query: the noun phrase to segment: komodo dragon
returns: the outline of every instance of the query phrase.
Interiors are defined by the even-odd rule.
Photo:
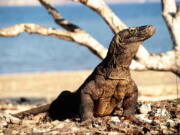
[[[76,92],[72,93],[68,91],[64,91],[55,101],[53,101],[49,108],[48,104],[44,110],[44,111],[48,111],[51,118],[55,119],[59,119],[66,118],[79,114],[82,121],[89,120],[94,118],[94,116],[103,116],[110,115],[114,110],[118,104],[122,101],[123,115],[128,116],[134,114],[136,110],[136,105],[138,97],[138,89],[134,81],[132,80],[129,67],[131,62],[138,50],[140,43],[152,36],[155,32],[155,28],[150,25],[145,25],[147,26],[134,27],[122,30],[114,36],[110,44],[108,52],[106,57],[95,69],[92,73],[85,81]]]

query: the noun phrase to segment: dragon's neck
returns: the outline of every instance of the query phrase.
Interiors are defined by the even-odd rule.
[[[117,43],[112,42],[110,46],[109,50],[106,57],[104,61],[107,61],[104,63],[107,63],[107,66],[114,67],[114,68],[129,67],[130,65],[132,60],[136,54],[138,50],[140,43],[141,42],[136,42],[125,44],[117,45]]]
[[[130,76],[129,65],[130,67],[131,62],[137,51],[140,44],[139,42],[135,42],[135,43],[124,44],[124,46],[120,45],[116,45],[113,43],[111,43],[109,50],[106,57],[102,62],[97,68],[98,72],[99,73],[103,75],[107,78],[112,79],[128,79]]]

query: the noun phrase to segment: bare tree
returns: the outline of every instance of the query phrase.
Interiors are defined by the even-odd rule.
[[[148,52],[145,48],[141,45],[137,54],[134,60],[131,65],[131,69],[138,70],[147,70],[166,71],[170,71],[174,73],[180,77],[180,35],[180,20],[180,5],[176,6],[175,0],[162,0],[162,15],[166,23],[173,41],[173,46],[172,50],[164,53],[158,54]],[[91,51],[97,56],[102,59],[106,57],[107,49],[100,43],[85,31],[78,26],[74,24],[63,18],[61,14],[46,0],[39,0],[42,6],[44,6],[57,24],[66,30],[61,30],[29,23],[27,24],[19,24],[6,28],[0,29],[0,36],[5,36],[10,37],[19,35],[23,32],[34,33],[47,36],[53,36],[62,39],[74,42],[86,47]],[[123,29],[128,27],[117,17],[103,0],[73,0],[79,2],[83,4],[93,10],[102,17],[114,34]]]

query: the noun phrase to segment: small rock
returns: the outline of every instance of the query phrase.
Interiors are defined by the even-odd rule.
[[[0,126],[0,128],[3,128],[7,126],[9,124],[5,121],[1,121]]]
[[[121,122],[117,116],[113,116],[115,117],[111,117],[111,122],[118,123],[120,123]]]
[[[39,129],[35,128],[33,128],[33,133],[39,132]]]
[[[36,124],[36,121],[30,120],[23,120],[22,123],[22,125],[29,125]]]
[[[49,134],[54,135],[58,135],[59,133],[59,131],[57,130],[52,131],[48,132]]]
[[[159,131],[151,130],[150,133],[154,135],[156,135],[160,132]]]
[[[126,120],[124,121],[122,122],[124,123],[122,123],[124,127],[129,128],[130,124],[130,122]]]
[[[146,114],[142,114],[138,115],[135,115],[136,119],[137,118],[141,121],[147,122],[148,123],[152,123],[152,120],[148,119],[148,115]]]
[[[171,133],[166,129],[164,129],[163,132],[163,134],[167,135],[167,134]]]
[[[33,129],[33,133],[40,133],[45,132],[45,130],[34,128]]]
[[[161,121],[159,120],[155,120],[154,119],[153,124],[157,124],[156,125],[161,123]]]
[[[167,126],[163,125],[160,124],[160,128],[163,129],[167,129]]]
[[[108,135],[120,135],[120,133],[116,132],[109,132]]]
[[[14,130],[10,133],[13,134],[17,135],[18,133],[18,131]]]
[[[10,120],[10,114],[4,114],[2,117],[2,119],[8,122],[9,124]]]
[[[155,114],[155,116],[159,116],[165,118],[166,119],[170,119],[170,115],[168,111],[164,108],[162,109],[161,108],[157,109],[157,112]]]
[[[58,123],[60,124],[55,124],[55,128],[64,128],[65,124],[64,126],[64,123]]]
[[[139,108],[140,113],[142,114],[146,114],[151,111],[151,105],[149,104],[142,104]]]
[[[68,119],[64,120],[64,122],[68,123],[72,122]]]
[[[169,119],[168,121],[167,119],[167,127],[172,128],[170,127],[175,127],[176,124],[173,120]]]
[[[94,135],[91,133],[85,133],[85,135]]]
[[[20,119],[12,116],[10,118],[10,123],[17,124],[18,124],[22,121]]]
[[[61,123],[59,122],[61,121],[56,120],[50,123],[54,125],[55,125],[55,126]]]
[[[100,126],[99,123],[95,122],[94,122],[91,124],[93,125],[91,126],[96,128]]]
[[[76,132],[79,131],[79,128],[75,127],[73,127],[71,128],[72,132]]]
[[[8,123],[18,124],[22,121],[21,120],[9,114],[4,114],[0,119],[6,121]]]

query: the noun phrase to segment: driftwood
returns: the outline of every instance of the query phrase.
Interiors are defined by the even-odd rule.
[[[174,73],[180,77],[180,37],[177,35],[180,35],[180,5],[176,6],[175,0],[162,0],[162,14],[169,30],[173,43],[173,47],[170,51],[160,54],[155,54],[149,52],[141,45],[131,65],[131,69],[138,70],[145,70],[150,69],[148,70],[165,71],[170,71]],[[42,6],[44,6],[52,17],[53,17],[55,22],[60,26],[66,30],[61,30],[29,23],[27,24],[19,24],[6,28],[0,29],[0,36],[5,36],[9,37],[16,36],[23,32],[34,33],[47,36],[54,36],[58,38],[74,42],[86,47],[97,56],[102,59],[104,59],[107,53],[107,48],[106,48],[85,31],[78,26],[74,24],[63,18],[61,14],[46,0],[39,0]],[[128,27],[117,17],[103,0],[91,1],[93,0],[73,0],[79,2],[83,4],[93,10],[102,17],[114,34],[123,29]]]

